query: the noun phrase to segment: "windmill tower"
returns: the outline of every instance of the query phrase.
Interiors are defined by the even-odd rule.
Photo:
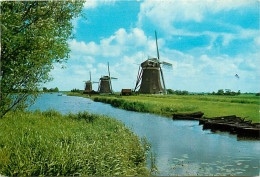
[[[160,61],[159,51],[158,47],[157,38],[157,34],[155,30],[156,45],[157,49],[157,58],[149,58],[140,65],[139,68],[138,72],[136,85],[134,91],[136,91],[139,87],[139,93],[148,94],[167,93],[164,80],[163,73],[161,66],[162,64],[168,66],[172,67],[172,64],[168,63],[169,62]],[[162,80],[162,85],[161,82],[161,78]],[[163,84],[163,88],[162,86]]]
[[[99,83],[94,81],[92,82],[91,79],[91,71],[90,74],[90,80],[86,81],[82,81],[85,82],[85,88],[83,92],[84,94],[88,94],[92,92],[93,91],[92,88],[92,83],[97,83]]]
[[[108,76],[103,76],[100,78],[98,92],[101,93],[112,93],[112,85],[111,80],[114,79],[118,79],[114,77],[111,77],[110,75],[109,62],[108,64]]]

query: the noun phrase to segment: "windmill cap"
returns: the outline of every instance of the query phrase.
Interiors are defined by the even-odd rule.
[[[157,58],[152,58],[147,60],[142,63],[141,64],[142,67],[160,67],[160,63],[159,63]]]
[[[105,80],[109,80],[109,76],[104,76],[99,79]]]

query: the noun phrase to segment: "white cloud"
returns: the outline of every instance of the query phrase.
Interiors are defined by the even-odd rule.
[[[76,52],[87,54],[94,55],[98,53],[100,49],[98,45],[93,42],[90,42],[86,44],[86,43],[82,41],[80,42],[79,42],[74,39],[69,42],[70,47],[73,52],[78,53]]]
[[[166,28],[170,27],[173,21],[194,21],[199,22],[204,19],[207,12],[216,13],[220,11],[225,11],[241,7],[250,5],[253,1],[237,0],[208,0],[204,1],[196,0],[172,0],[156,1],[144,0],[140,7],[140,12],[138,16],[140,18],[138,19],[139,25],[146,18],[150,19],[153,22],[166,27]]]
[[[84,9],[92,9],[98,7],[96,6],[105,5],[112,5],[114,4],[116,0],[86,0],[86,2],[84,4]]]
[[[153,24],[158,29],[162,29],[168,37],[174,35],[195,36],[199,36],[206,35],[211,37],[211,42],[207,49],[212,49],[212,45],[219,36],[223,37],[223,41],[222,45],[227,46],[232,40],[237,39],[247,39],[256,36],[259,32],[258,30],[244,29],[238,26],[227,24],[217,24],[232,30],[234,32],[214,32],[205,30],[200,32],[188,31],[185,27],[180,29],[175,26],[175,22],[185,22],[194,21],[200,23],[207,18],[209,14],[213,14],[222,11],[228,11],[233,9],[237,9],[241,7],[245,8],[251,5],[255,2],[254,0],[250,1],[242,0],[207,0],[203,1],[197,0],[170,0],[154,1],[144,0],[140,7],[140,11],[138,15],[138,19],[137,26],[141,29],[144,22],[149,22]]]
[[[117,57],[121,55],[126,52],[132,51],[135,48],[139,47],[143,47],[148,56],[149,55],[156,56],[156,48],[155,41],[154,37],[149,36],[146,36],[143,30],[138,28],[134,28],[129,31],[129,33],[128,34],[124,28],[119,28],[114,34],[107,38],[100,40],[99,44],[92,41],[88,43],[86,43],[82,41],[78,41],[74,39],[69,42],[72,53],[78,53],[82,54],[95,56],[112,57]],[[162,47],[164,44],[164,40],[159,38],[158,41],[159,47]]]
[[[256,48],[260,48],[260,35],[256,36],[258,37],[255,37],[254,41],[256,46],[258,47]]]
[[[74,18],[72,19],[73,33],[76,34],[78,26],[79,19],[82,17],[76,17],[78,18]]]
[[[86,68],[90,69],[94,67],[93,66],[92,64],[88,64],[87,63]]]
[[[84,4],[84,8],[87,9],[95,8],[96,7],[98,3],[97,0],[87,0]]]
[[[102,63],[98,63],[98,69],[102,70],[106,70],[108,66],[106,64]]]
[[[144,31],[138,28],[133,28],[129,34],[124,30],[126,29],[120,28],[115,34],[115,38],[118,43],[122,45],[123,43],[123,45],[127,43],[129,45],[135,45],[136,47],[145,45],[146,40],[147,42],[147,37],[145,36]]]

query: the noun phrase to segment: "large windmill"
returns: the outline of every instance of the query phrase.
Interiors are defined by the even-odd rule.
[[[86,81],[82,81],[85,82],[85,88],[83,92],[84,94],[88,94],[92,92],[93,91],[92,88],[92,83],[99,83],[99,82],[92,81],[94,82],[92,82],[91,79],[91,71],[90,74],[90,80]]]
[[[114,79],[118,79],[114,77],[111,77],[110,75],[109,62],[108,64],[108,76],[103,76],[100,78],[98,92],[101,93],[112,93],[112,85],[111,80]]]
[[[134,91],[136,91],[139,87],[139,93],[148,94],[167,93],[167,92],[163,75],[162,67],[161,66],[162,64],[168,66],[172,67],[172,64],[168,63],[169,62],[160,61],[160,57],[159,52],[157,40],[157,34],[155,30],[156,45],[157,49],[157,58],[149,58],[140,65],[139,67],[136,84]],[[162,85],[161,82],[161,78],[162,80]],[[163,89],[162,87],[163,84]]]

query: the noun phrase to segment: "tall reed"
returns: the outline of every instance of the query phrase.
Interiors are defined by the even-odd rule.
[[[34,112],[11,112],[2,119],[0,119],[0,174],[10,176],[55,176],[59,175],[72,176],[77,175],[86,176],[93,175],[98,176],[129,175],[133,176],[140,175],[149,175],[149,171],[146,167],[146,160],[149,149],[145,148],[138,137],[134,134],[121,123],[114,119],[104,116],[93,115],[86,112],[75,114],[69,114],[64,116],[55,111],[50,111],[44,112],[36,111]]]

